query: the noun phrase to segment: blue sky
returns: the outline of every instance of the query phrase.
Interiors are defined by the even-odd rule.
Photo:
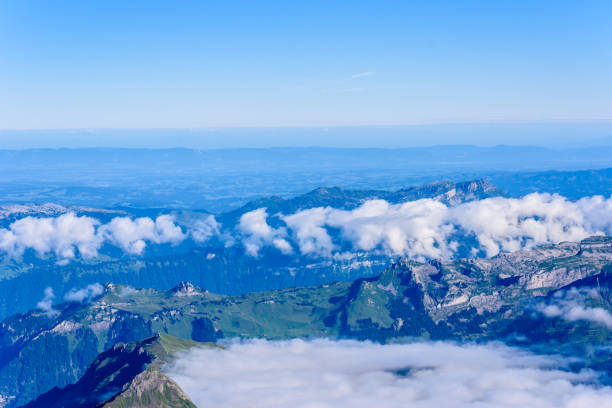
[[[612,1],[599,1],[343,1],[274,2],[260,1],[43,1],[3,0],[0,4],[0,129],[133,128],[200,128],[226,126],[334,126],[509,121],[587,121],[612,118]]]

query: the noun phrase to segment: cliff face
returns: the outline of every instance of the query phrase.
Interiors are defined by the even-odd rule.
[[[87,304],[65,304],[56,306],[58,314],[51,316],[35,311],[5,319],[0,326],[0,391],[6,406],[19,406],[56,387],[63,387],[82,378],[99,353],[112,350],[116,343],[138,341],[158,333],[168,333],[179,338],[213,342],[222,337],[263,337],[273,339],[297,337],[346,337],[386,341],[403,336],[460,340],[525,338],[532,342],[609,343],[612,339],[609,327],[587,319],[570,321],[561,314],[543,317],[537,305],[563,301],[562,294],[570,288],[589,288],[590,296],[581,290],[571,299],[584,307],[612,311],[609,293],[612,285],[612,238],[599,237],[585,240],[580,243],[566,243],[498,256],[490,259],[471,259],[443,262],[416,263],[403,259],[396,260],[379,276],[346,282],[232,296],[216,295],[184,282],[168,292],[108,284],[103,295]],[[129,398],[140,395],[133,388]],[[140,368],[130,379],[141,373]],[[117,392],[125,386],[118,384]]]

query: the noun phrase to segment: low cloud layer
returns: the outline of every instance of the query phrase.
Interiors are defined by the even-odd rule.
[[[94,283],[96,284],[91,284],[82,289],[78,289],[74,288],[72,289],[64,295],[64,300],[71,302],[75,302],[82,303],[100,295],[105,291],[102,285],[98,283]]]
[[[99,283],[94,283],[80,289],[74,288],[64,294],[64,301],[71,302],[81,303],[86,302],[104,293],[104,287]],[[58,315],[60,313],[53,306],[56,297],[52,288],[47,286],[44,291],[43,299],[37,303],[37,308],[44,312],[50,319]]]
[[[448,259],[459,256],[493,256],[501,252],[510,252],[533,247],[540,244],[580,240],[593,235],[612,235],[612,199],[598,196],[571,201],[557,195],[534,193],[518,199],[497,197],[450,206],[430,198],[398,204],[391,204],[383,200],[370,200],[353,210],[319,207],[302,210],[292,214],[269,214],[264,207],[243,214],[236,225],[221,225],[211,214],[192,220],[186,226],[180,227],[171,215],[161,215],[154,219],[147,217],[136,218],[116,217],[104,225],[94,218],[68,213],[53,217],[25,217],[0,230],[0,253],[21,257],[26,250],[34,250],[38,255],[54,254],[60,263],[66,263],[75,257],[90,258],[97,256],[103,245],[113,245],[130,254],[142,255],[149,244],[178,244],[188,239],[197,245],[211,241],[223,246],[241,245],[248,256],[257,257],[264,248],[270,248],[286,255],[300,255],[315,258],[352,258],[358,251],[394,256],[405,256],[417,260],[432,258]]]
[[[557,292],[554,296],[545,303],[541,303],[536,306],[536,310],[547,317],[554,318],[560,318],[569,321],[586,321],[600,325],[612,330],[612,314],[607,310],[598,306],[589,306],[589,304],[600,304],[603,300],[600,293],[597,289],[579,289],[573,288],[569,290]]]
[[[284,407],[307,408],[315,407],[354,408],[403,408],[408,406],[417,408],[450,407],[476,408],[519,407],[561,408],[612,407],[612,388],[597,385],[595,374],[587,371],[575,373],[564,370],[567,362],[558,357],[539,356],[498,344],[461,346],[448,343],[425,342],[403,345],[382,345],[365,342],[317,340],[309,342],[295,340],[280,342],[256,341],[232,345],[225,350],[205,349],[194,349],[182,356],[165,370],[199,407],[266,408]]]
[[[493,256],[502,251],[510,252],[546,243],[556,243],[564,241],[578,241],[592,235],[612,234],[612,198],[606,199],[599,196],[585,198],[574,202],[557,195],[534,193],[518,199],[492,198],[451,206],[429,199],[425,199],[399,204],[390,204],[383,200],[370,200],[354,210],[341,210],[328,207],[311,208],[289,215],[279,215],[287,226],[294,244],[302,255],[330,257],[347,247],[352,251],[374,251],[394,256],[403,255],[416,259],[431,258],[452,258],[462,250],[469,255]],[[339,231],[335,234],[330,234],[330,230]],[[265,220],[259,222],[265,225]]]

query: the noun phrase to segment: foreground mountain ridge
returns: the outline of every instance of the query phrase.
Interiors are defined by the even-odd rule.
[[[556,295],[574,287],[588,287],[603,293],[612,287],[612,237],[593,237],[578,243],[564,243],[501,255],[487,259],[463,259],[450,262],[434,261],[419,263],[400,258],[378,276],[351,281],[232,296],[214,294],[184,282],[170,291],[134,288],[122,285],[107,284],[103,295],[86,303],[67,303],[56,306],[53,315],[37,310],[5,319],[0,326],[0,390],[5,406],[20,406],[55,387],[63,387],[78,380],[98,354],[112,348],[116,343],[136,341],[161,333],[200,342],[213,342],[225,337],[282,339],[296,337],[356,338],[383,341],[408,337],[466,340],[497,340],[510,337],[527,339],[533,343],[605,344],[611,341],[610,328],[590,320],[570,321],[560,316],[542,316],[537,305],[555,301]],[[582,296],[583,305],[612,310],[609,296],[595,298]]]
[[[197,408],[175,382],[162,373],[161,369],[177,352],[194,347],[213,346],[175,338],[164,334],[158,334],[153,337],[128,344],[119,343],[99,355],[92,363],[79,381],[62,389],[56,387],[24,406],[28,408],[68,408],[87,407],[110,408],[137,408],[156,407],[179,408]]]

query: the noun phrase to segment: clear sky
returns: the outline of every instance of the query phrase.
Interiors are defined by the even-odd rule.
[[[466,122],[612,119],[612,0],[500,1],[285,1],[59,1],[5,0],[0,2],[0,129],[103,128],[197,128],[215,126],[298,126],[373,125]]]

